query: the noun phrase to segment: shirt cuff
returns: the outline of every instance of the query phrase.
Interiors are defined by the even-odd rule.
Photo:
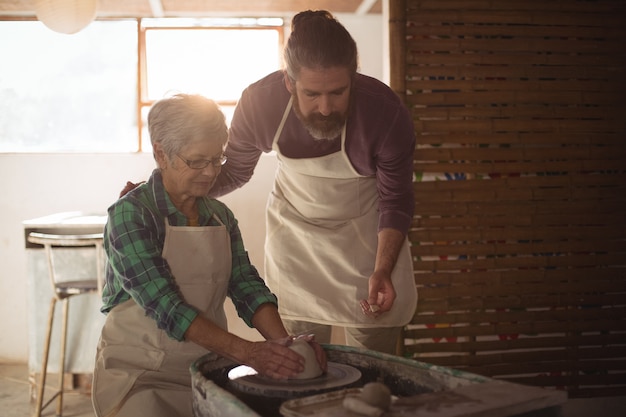
[[[173,323],[169,328],[167,332],[170,337],[176,340],[180,341],[184,341],[185,339],[184,335],[190,326],[193,320],[198,316],[199,312],[195,309],[185,304],[180,304],[177,308],[174,314]]]
[[[267,303],[271,303],[278,306],[278,302],[276,297],[273,294],[269,295],[258,297],[250,303],[246,305],[245,311],[238,311],[239,315],[250,328],[253,328],[252,319],[257,309],[262,305]]]
[[[395,229],[400,231],[405,235],[407,234],[412,222],[412,218],[403,212],[395,211],[391,212],[381,213],[379,216],[379,220],[378,231],[387,228]]]

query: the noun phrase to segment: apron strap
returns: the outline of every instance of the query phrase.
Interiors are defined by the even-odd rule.
[[[293,100],[293,96],[291,96],[283,114],[281,121],[275,133],[272,144],[272,149],[276,151],[278,151],[277,143],[279,138],[281,134],[287,119],[292,106]]]

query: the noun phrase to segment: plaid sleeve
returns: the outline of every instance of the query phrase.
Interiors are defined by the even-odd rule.
[[[266,303],[272,303],[277,305],[277,299],[274,294],[270,291],[254,266],[250,262],[237,221],[230,210],[226,209],[224,214],[228,217],[227,226],[230,232],[232,256],[232,268],[231,277],[228,290],[228,294],[232,301],[236,309],[239,316],[249,327],[253,327],[252,322],[252,317],[259,306]]]
[[[147,315],[155,320],[158,327],[166,332],[171,337],[177,340],[184,340],[184,334],[199,312],[185,303],[179,294],[173,277],[170,272],[166,262],[161,255],[165,233],[162,219],[136,200],[130,199],[121,199],[109,209],[108,221],[105,230],[105,245],[111,277],[107,277],[107,290],[103,297],[104,303],[112,306],[126,299],[131,298],[146,311]]]

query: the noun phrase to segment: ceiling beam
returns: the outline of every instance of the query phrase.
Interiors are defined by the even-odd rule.
[[[158,18],[164,17],[164,13],[162,4],[161,0],[149,0],[150,9],[151,9],[153,17]]]
[[[355,11],[356,14],[359,15],[367,14],[374,5],[375,4],[377,0],[363,0],[356,10]]]

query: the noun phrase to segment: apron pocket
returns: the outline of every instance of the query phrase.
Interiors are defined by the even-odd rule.
[[[132,346],[113,345],[102,348],[98,353],[93,380],[93,403],[97,416],[107,416],[120,407],[128,393],[132,388],[136,381],[144,372],[158,370],[165,356],[164,352]]]
[[[157,370],[162,362],[164,356],[164,352],[156,350],[151,350],[141,347],[118,345],[104,347],[101,351],[100,356],[103,360],[103,368],[106,370],[113,370],[117,368],[128,371],[133,370]]]

